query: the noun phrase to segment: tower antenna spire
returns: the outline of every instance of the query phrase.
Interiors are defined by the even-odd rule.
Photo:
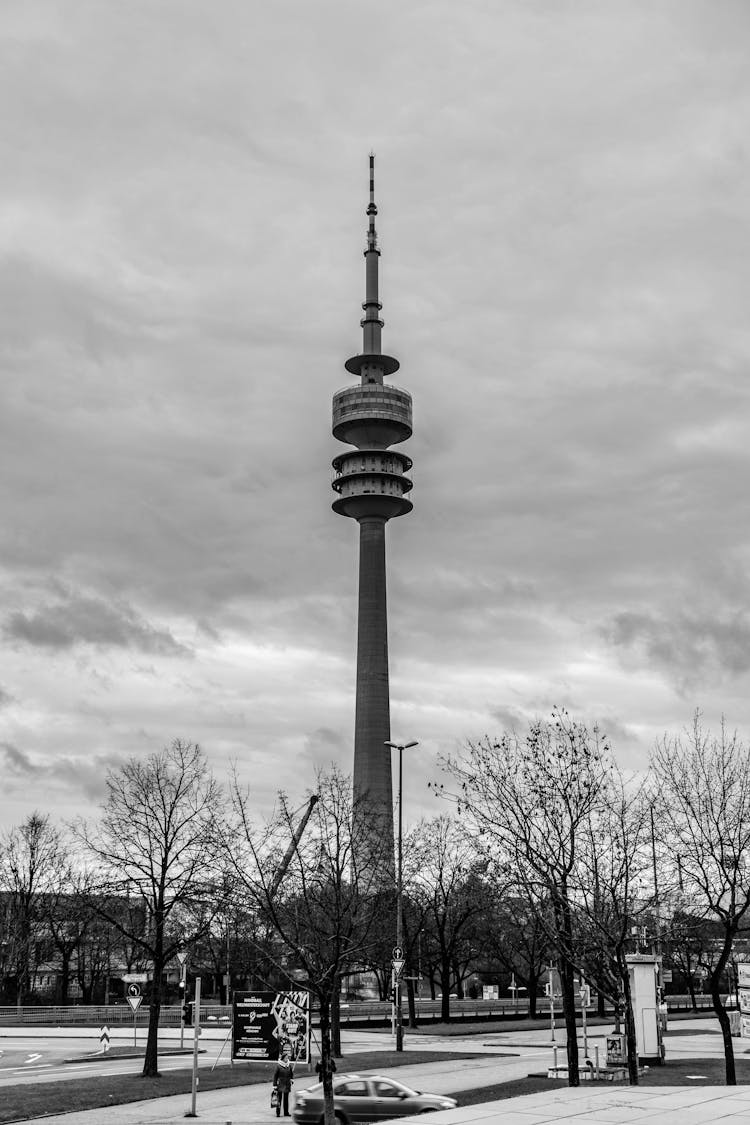
[[[362,305],[364,316],[360,322],[363,332],[362,352],[346,361],[345,366],[348,371],[359,376],[362,384],[383,383],[383,379],[398,370],[399,364],[396,359],[382,353],[381,338],[384,322],[380,315],[382,305],[379,299],[379,265],[380,251],[378,247],[375,220],[378,210],[375,202],[374,179],[375,153],[371,152],[369,158],[369,201],[366,213],[368,217],[367,243],[364,253],[366,268],[366,296]]]
[[[375,203],[374,188],[374,167],[375,155],[372,150],[369,155],[370,183],[370,195],[367,213],[369,217],[367,252],[372,251],[377,251],[377,234],[375,226],[375,217],[377,214],[377,207]]]

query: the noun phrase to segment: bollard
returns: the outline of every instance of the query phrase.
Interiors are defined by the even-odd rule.
[[[553,1046],[553,1069],[557,1072],[557,1062],[558,1050],[557,1046]]]
[[[599,1045],[595,1045],[595,1068],[596,1078],[598,1082],[600,1076],[599,1067]]]

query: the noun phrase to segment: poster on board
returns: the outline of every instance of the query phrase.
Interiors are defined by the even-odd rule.
[[[232,1058],[240,1060],[274,1060],[285,1056],[295,1062],[308,1064],[309,1060],[310,1022],[310,1000],[308,991],[297,990],[288,992],[252,991],[234,993],[232,1020]]]

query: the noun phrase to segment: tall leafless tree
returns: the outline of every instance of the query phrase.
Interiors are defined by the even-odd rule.
[[[0,882],[9,895],[9,908],[10,931],[8,936],[9,960],[15,966],[17,982],[17,1003],[19,1008],[27,1001],[35,965],[35,950],[42,933],[46,933],[45,917],[48,903],[67,861],[65,849],[60,832],[51,822],[49,816],[36,812],[31,814],[22,824],[11,829],[0,845]]]
[[[424,911],[424,933],[428,956],[432,954],[437,966],[441,987],[441,1020],[450,1021],[450,995],[453,987],[462,991],[464,972],[475,960],[480,943],[476,928],[485,906],[485,890],[482,877],[487,862],[477,851],[463,825],[445,815],[420,824],[417,844],[421,857],[412,880],[412,894]]]
[[[368,963],[373,946],[379,941],[384,905],[393,901],[391,858],[387,838],[373,832],[367,797],[354,799],[350,780],[334,768],[318,774],[316,790],[318,799],[304,833],[289,854],[289,842],[295,838],[296,820],[283,794],[275,817],[266,825],[254,825],[247,795],[235,784],[234,799],[238,822],[226,841],[236,883],[244,888],[246,899],[270,922],[283,947],[295,980],[309,989],[319,1004],[321,1052],[326,1124],[334,1125],[332,1082],[332,1019],[342,976]],[[283,862],[283,879],[277,878]],[[276,967],[283,969],[281,954]]]
[[[716,920],[721,926],[720,944],[707,981],[713,1004],[722,1032],[727,1085],[737,1083],[730,1021],[719,991],[733,943],[750,911],[750,751],[735,733],[730,734],[723,720],[717,737],[703,728],[700,712],[695,712],[692,728],[681,737],[665,737],[656,744],[652,759],[659,834],[668,853],[679,858],[685,898],[694,912]]]
[[[219,869],[222,804],[220,787],[213,778],[199,746],[176,739],[170,746],[141,760],[133,758],[107,776],[107,796],[99,822],[92,826],[80,821],[75,829],[95,870],[90,905],[127,939],[142,950],[152,968],[148,1034],[143,1074],[147,1078],[158,1074],[158,1031],[164,969],[182,945],[188,946],[206,932],[216,911],[222,907]],[[122,911],[123,899],[137,907],[132,911]]]
[[[575,958],[577,964],[624,1016],[629,1083],[635,1086],[639,1081],[638,1055],[628,956],[633,950],[632,929],[642,924],[644,916],[651,917],[655,895],[650,884],[651,857],[650,806],[643,784],[627,784],[614,764],[610,762],[601,801],[588,818],[580,834],[573,900],[577,935]]]
[[[461,812],[466,815],[483,844],[488,858],[505,872],[512,868],[525,894],[549,903],[550,939],[558,954],[567,1044],[568,1085],[579,1085],[575,984],[576,953],[574,928],[576,868],[581,836],[589,819],[605,798],[609,748],[596,727],[592,732],[559,709],[549,721],[535,721],[522,741],[513,733],[505,733],[500,739],[469,743],[463,753],[445,763],[453,782],[444,793],[455,800]]]

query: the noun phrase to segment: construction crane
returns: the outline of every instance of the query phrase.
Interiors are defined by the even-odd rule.
[[[269,901],[273,900],[285,875],[312,813],[314,807],[318,800],[318,794],[312,794],[309,799],[307,807],[293,836],[288,848],[269,886],[267,894]]]

